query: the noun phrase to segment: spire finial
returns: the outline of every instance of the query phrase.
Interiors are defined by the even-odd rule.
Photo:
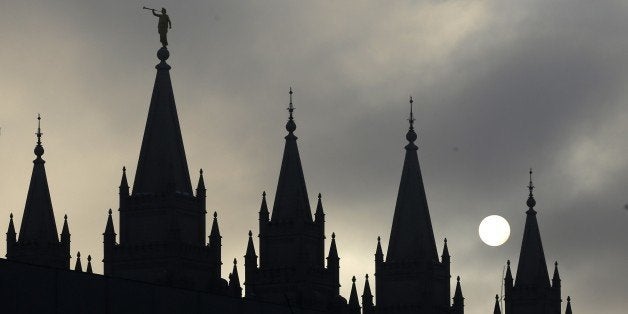
[[[11,221],[13,218],[13,214],[11,211],[10,216]]]
[[[529,208],[532,209],[536,204],[536,202],[533,195],[534,186],[532,180],[532,176],[533,172],[531,167],[530,169],[529,174],[529,184],[527,187],[529,191],[529,195],[528,199],[526,203]]]
[[[499,299],[499,295],[497,293],[495,297],[496,301],[500,300]]]
[[[34,150],[34,152],[37,157],[37,159],[41,159],[41,157],[44,153],[44,151],[41,140],[41,137],[43,133],[41,131],[41,125],[40,120],[41,122],[41,117],[39,113],[37,117],[38,122],[38,126],[36,134],[37,138],[37,144]]]
[[[199,172],[202,177],[203,174],[203,169],[201,168]]]
[[[237,260],[238,259],[234,258],[233,263],[235,265],[237,265]]]
[[[252,237],[252,232],[250,229],[248,233],[249,237]]]
[[[335,239],[335,232],[332,232],[332,239]]]
[[[213,215],[214,219],[217,219],[217,213],[215,210]]]
[[[410,94],[409,100],[410,106],[410,113],[408,121],[409,121],[410,125],[410,129],[413,130],[413,124],[415,120],[413,116],[413,98]]]
[[[378,243],[380,243],[381,239],[381,238],[379,235],[377,238]]]
[[[108,211],[108,215],[111,216],[112,215],[112,211],[111,207]]]
[[[352,278],[352,282],[355,283],[356,281],[356,279],[354,275]]]
[[[67,220],[67,216],[68,217],[66,213],[64,216],[64,220],[68,221]]]
[[[266,196],[266,192],[264,190],[262,194],[263,198],[267,197]]]
[[[289,119],[286,125],[286,128],[288,132],[292,133],[296,129],[296,125],[293,118],[293,113],[294,109],[292,97],[293,94],[292,87],[290,87],[289,92],[289,106],[287,109],[289,112]]]
[[[507,266],[510,267],[510,262],[511,264],[510,260],[507,260]]]
[[[368,280],[369,276],[367,273],[365,276],[366,280]]]
[[[124,165],[123,167],[122,171],[123,169],[123,174],[126,174],[126,168]]]
[[[409,99],[410,107],[410,113],[408,121],[409,121],[409,129],[406,135],[406,139],[410,142],[407,146],[406,144],[406,149],[416,150],[417,146],[413,142],[417,139],[417,135],[414,129],[414,122],[415,120],[413,114],[413,102],[414,102],[412,97],[411,95]]]
[[[321,193],[318,193],[318,199],[320,200],[322,196]]]
[[[459,284],[460,280],[460,276],[457,276],[457,281]]]

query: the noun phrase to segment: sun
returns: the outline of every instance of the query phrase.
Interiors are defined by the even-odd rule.
[[[503,244],[508,240],[510,233],[510,228],[509,224],[506,219],[498,215],[492,215],[483,219],[479,226],[479,235],[482,241],[486,244],[490,246],[499,246]]]

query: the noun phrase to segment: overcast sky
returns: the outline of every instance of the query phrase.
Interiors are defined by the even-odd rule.
[[[77,250],[95,257],[95,271],[102,272],[102,239],[108,208],[117,209],[117,190],[123,164],[133,179],[156,69],[159,41],[155,18],[141,6],[166,7],[174,25],[169,35],[171,73],[193,185],[204,168],[208,210],[217,210],[223,239],[224,278],[230,270],[230,259],[244,255],[249,228],[255,233],[262,190],[274,199],[284,141],[289,85],[294,89],[296,130],[309,195],[323,194],[328,233],[336,232],[341,262],[342,293],[347,298],[351,276],[356,275],[361,295],[364,273],[373,274],[376,237],[387,245],[403,160],[409,94],[415,97],[419,153],[439,254],[446,236],[452,256],[452,276],[461,275],[467,314],[491,313],[506,259],[518,260],[526,209],[528,167],[535,168],[535,191],[540,228],[548,264],[559,260],[564,299],[570,294],[577,313],[623,313],[628,282],[628,209],[628,51],[628,3],[624,0],[499,0],[291,1],[259,0],[186,1],[70,0],[48,1],[3,1],[0,13],[0,174],[0,229],[7,227],[9,213],[14,212],[19,227],[31,172],[37,113],[41,113],[47,172],[59,231],[64,213],[69,215],[73,257]],[[481,219],[499,213],[511,223],[512,237],[501,247],[487,247],[476,234]],[[0,252],[6,252],[5,241],[0,241]]]

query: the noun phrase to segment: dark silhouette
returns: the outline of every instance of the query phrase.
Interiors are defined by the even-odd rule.
[[[161,41],[163,47],[166,47],[168,45],[167,36],[168,29],[172,29],[172,24],[170,19],[168,15],[166,13],[166,9],[162,7],[161,12],[161,14],[156,13],[156,9],[146,8],[148,7],[143,7],[143,9],[151,10],[153,15],[158,17],[159,18],[158,23],[158,32],[160,35],[160,43]]]
[[[45,162],[42,158],[44,151],[41,139],[43,135],[40,124],[41,118],[38,114],[37,141],[34,151],[36,158],[33,162],[33,168],[18,239],[13,222],[13,217],[11,213],[7,237],[7,259],[34,264],[59,268],[70,269],[70,237],[67,216],[64,216],[64,224],[59,239],[46,175]]]
[[[58,238],[44,164],[41,127],[38,123],[34,165],[18,239],[11,213],[7,235],[7,260],[0,259],[0,303],[6,313],[182,313],[362,314],[386,313],[463,314],[465,305],[459,276],[451,298],[450,256],[446,239],[439,259],[417,152],[412,98],[403,167],[386,257],[379,236],[375,254],[375,296],[366,275],[360,304],[355,276],[353,277],[348,301],[340,295],[340,260],[335,233],[331,233],[329,252],[325,254],[325,215],[320,192],[313,216],[297,144],[292,87],[289,93],[287,132],[276,192],[271,214],[263,191],[259,214],[259,257],[256,253],[252,230],[248,232],[248,242],[244,258],[245,294],[244,299],[236,259],[226,281],[221,277],[222,257],[218,215],[215,211],[207,240],[206,191],[202,168],[195,190],[192,186],[170,77],[169,52],[160,26],[163,46],[156,52],[159,61],[132,190],[124,166],[119,187],[119,235],[115,231],[113,211],[109,209],[103,235],[104,275],[93,274],[90,254],[84,271],[80,255],[77,251],[74,269],[70,269],[70,235],[67,215]],[[516,282],[512,278],[509,261],[505,278],[506,314],[559,314],[561,304],[560,285],[557,264],[550,284],[534,208],[533,185],[530,179],[527,217]],[[497,296],[494,313],[501,313]],[[571,305],[569,297],[566,313],[571,314]]]
[[[297,143],[297,137],[293,134],[297,127],[293,116],[294,108],[292,100],[293,92],[290,88],[289,116],[286,126],[285,146],[271,217],[266,200],[266,192],[262,193],[262,199],[259,214],[259,266],[252,238],[253,233],[249,232],[249,238],[245,259],[245,275],[246,297],[266,301],[291,304],[300,307],[338,311],[346,307],[346,300],[339,295],[339,259],[333,232],[326,268],[324,251],[325,247],[325,217],[320,192],[313,220]]]
[[[537,220],[536,201],[533,194],[534,186],[532,180],[532,169],[530,169],[530,176],[528,188],[529,194],[526,203],[528,207],[518,266],[515,280],[513,278],[509,259],[507,263],[506,274],[504,279],[505,289],[505,314],[561,314],[561,281],[558,269],[558,262],[554,263],[554,272],[550,283],[549,274],[543,249],[540,232]],[[567,310],[571,314],[571,307],[568,303]]]
[[[131,194],[125,168],[123,168],[119,192],[119,243],[117,241],[110,210],[104,234],[104,274],[113,276],[214,292],[224,294],[228,293],[228,284],[221,276],[221,240],[216,213],[214,212],[212,229],[207,244],[206,239],[206,192],[201,169],[195,196],[193,192],[169,73],[170,67],[166,62],[169,56],[167,48],[161,47],[158,52],[160,63],[156,66],[157,72],[133,186]],[[151,249],[138,250],[139,246]]]
[[[459,276],[452,305],[450,302],[450,258],[446,238],[444,244],[442,256],[439,260],[417,153],[418,148],[415,143],[417,135],[414,129],[414,119],[412,109],[413,101],[410,97],[410,106],[409,129],[405,137],[409,142],[405,147],[406,153],[399,188],[387,254],[385,260],[379,236],[375,256],[375,292],[377,300],[375,313],[464,313],[462,293]]]

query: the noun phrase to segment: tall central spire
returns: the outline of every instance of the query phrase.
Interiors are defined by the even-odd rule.
[[[516,287],[530,286],[543,287],[549,287],[550,283],[548,270],[544,253],[538,224],[536,215],[537,213],[534,209],[536,202],[533,195],[534,186],[532,182],[532,169],[530,169],[530,179],[528,187],[529,195],[526,203],[528,207],[521,250],[515,284]]]
[[[406,152],[393,221],[386,260],[387,261],[417,260],[421,259],[438,261],[437,251],[422,177],[417,152],[418,147],[415,143],[417,135],[414,129],[413,100],[410,96],[410,106],[409,127],[406,137],[409,143],[405,147]]]
[[[289,89],[290,101],[288,109],[289,113],[289,118],[286,124],[286,129],[289,133],[285,137],[285,146],[278,184],[276,192],[271,221],[301,221],[312,222],[312,216],[300,158],[297,143],[297,138],[294,134],[296,127],[293,116],[294,108],[292,97],[293,93],[292,88]]]
[[[161,48],[157,55],[161,62],[156,66],[157,72],[138,163],[133,189],[133,194],[153,194],[179,192],[185,194],[192,195],[192,188],[176,107],[169,71],[171,67],[166,62],[169,56],[167,48]]]

